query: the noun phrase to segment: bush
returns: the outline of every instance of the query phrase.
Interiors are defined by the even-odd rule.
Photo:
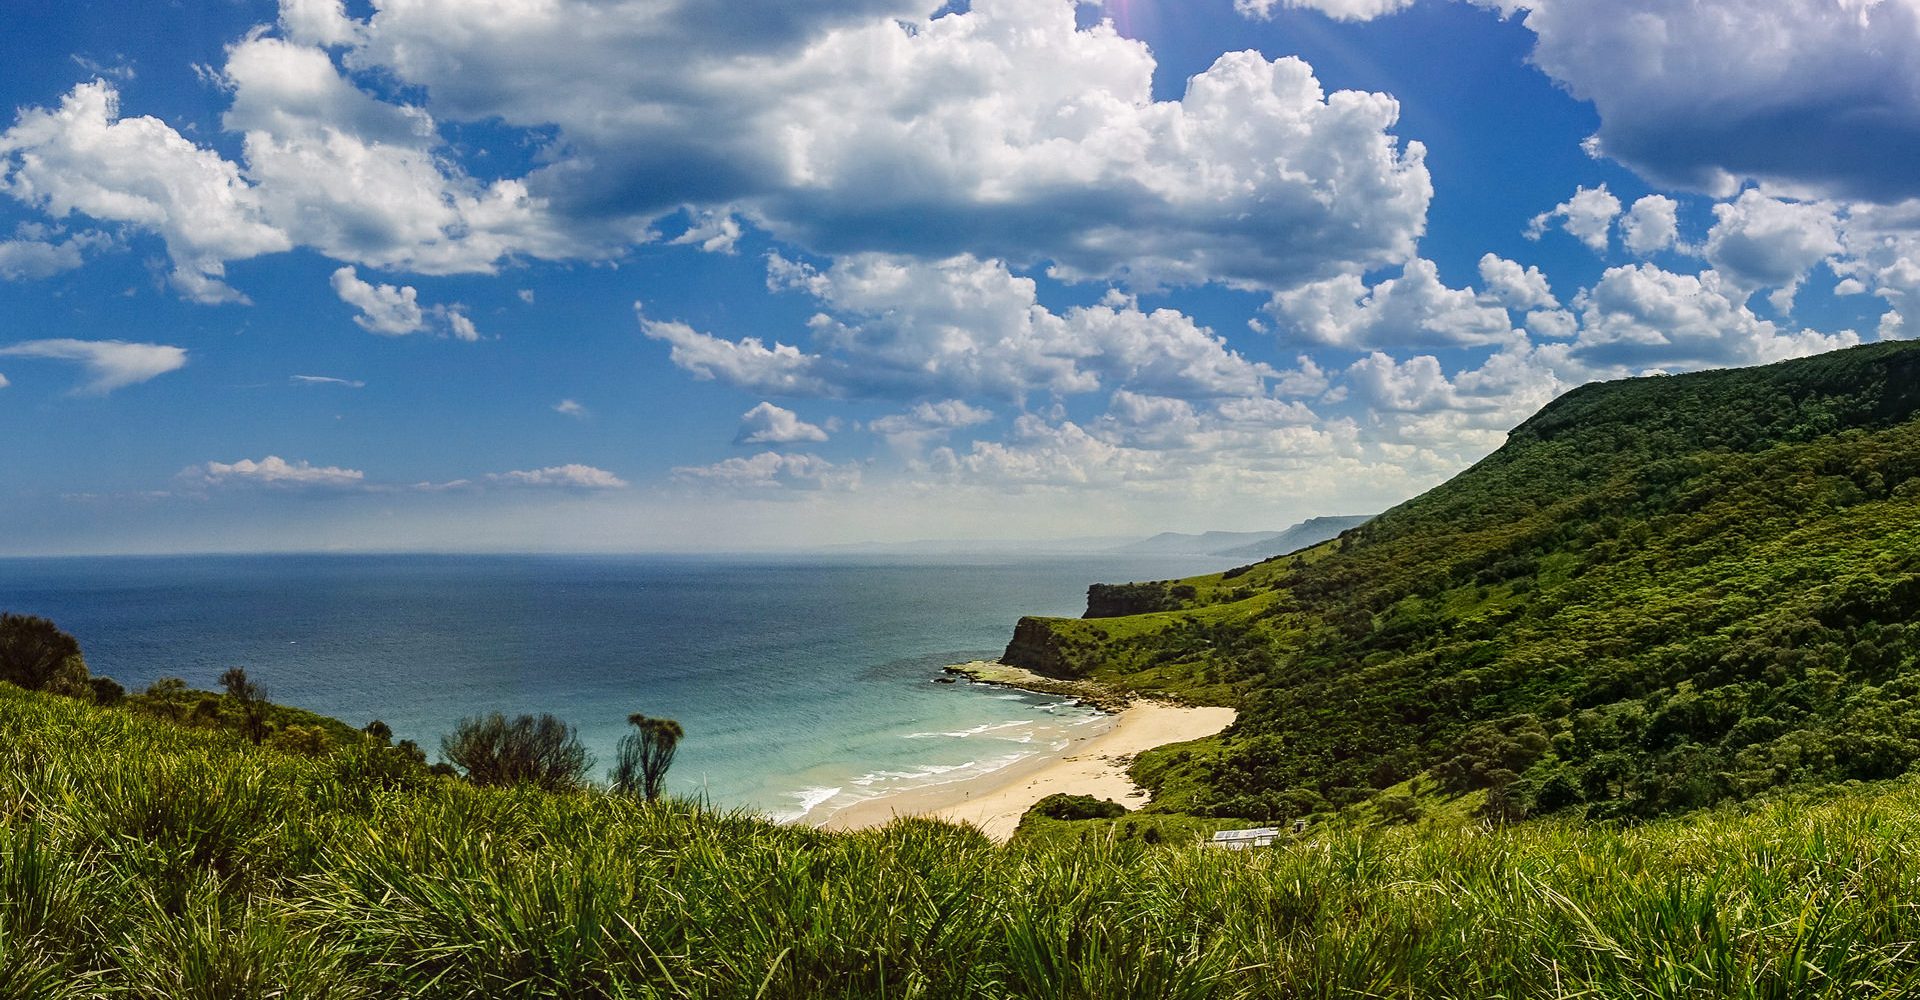
[[[1043,798],[1028,811],[1051,819],[1060,820],[1115,819],[1127,814],[1126,808],[1119,803],[1090,796],[1058,793]]]
[[[573,728],[551,714],[521,715],[510,721],[498,712],[460,720],[453,733],[442,738],[442,756],[475,784],[486,786],[511,786],[529,784],[551,791],[580,788],[592,763],[592,757],[578,739]]]
[[[43,691],[91,700],[93,696],[87,669],[77,640],[44,618],[10,613],[0,613],[0,680],[28,690]]]

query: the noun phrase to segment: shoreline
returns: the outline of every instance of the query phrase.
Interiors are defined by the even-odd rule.
[[[1113,716],[1113,724],[1099,733],[1075,738],[1068,746],[979,776],[906,790],[853,803],[834,812],[817,824],[822,829],[840,831],[874,828],[904,817],[925,817],[972,825],[997,843],[1007,843],[1028,808],[1043,798],[1057,793],[1090,795],[1115,801],[1134,811],[1147,803],[1148,795],[1126,774],[1134,756],[1145,750],[1213,735],[1230,726],[1238,714],[1233,708],[1197,707],[1147,700],[1120,701],[1088,687],[1074,693]],[[964,668],[948,668],[983,682],[1030,690],[1014,678],[1026,672],[998,665],[969,664]],[[971,668],[995,666],[990,677]],[[1059,686],[1039,693],[1064,694]]]

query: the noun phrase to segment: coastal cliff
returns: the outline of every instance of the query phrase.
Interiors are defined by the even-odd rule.
[[[1071,648],[1068,639],[1039,618],[1023,617],[1018,621],[1012,638],[1001,657],[1001,662],[1046,676],[1065,679],[1075,679],[1085,676],[1088,668],[1083,655]]]

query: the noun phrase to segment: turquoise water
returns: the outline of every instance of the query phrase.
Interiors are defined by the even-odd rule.
[[[1078,615],[1087,583],[1176,577],[1227,568],[1223,561],[1186,558],[773,559],[438,556],[258,556],[0,560],[0,609],[49,616],[80,639],[92,668],[136,690],[165,675],[210,689],[225,668],[242,665],[280,701],[360,724],[377,717],[431,751],[459,717],[480,712],[551,712],[574,724],[604,766],[630,712],[676,717],[688,732],[670,778],[677,791],[811,822],[859,797],[981,773],[1064,744],[1074,730],[1097,722],[1092,713],[1049,698],[966,684],[933,684],[943,665],[997,655],[1021,614]]]

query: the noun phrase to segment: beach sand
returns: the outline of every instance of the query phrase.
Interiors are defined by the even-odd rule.
[[[1100,733],[1077,740],[1059,753],[1044,755],[976,778],[879,797],[854,804],[835,812],[821,825],[828,830],[847,830],[881,826],[897,817],[924,816],[973,825],[998,843],[1010,839],[1023,813],[1040,799],[1055,793],[1082,794],[1115,801],[1135,810],[1146,803],[1147,795],[1127,777],[1126,768],[1135,754],[1150,748],[1202,738],[1223,731],[1236,717],[1233,708],[1189,707],[1139,700],[1117,713],[1113,726]]]

